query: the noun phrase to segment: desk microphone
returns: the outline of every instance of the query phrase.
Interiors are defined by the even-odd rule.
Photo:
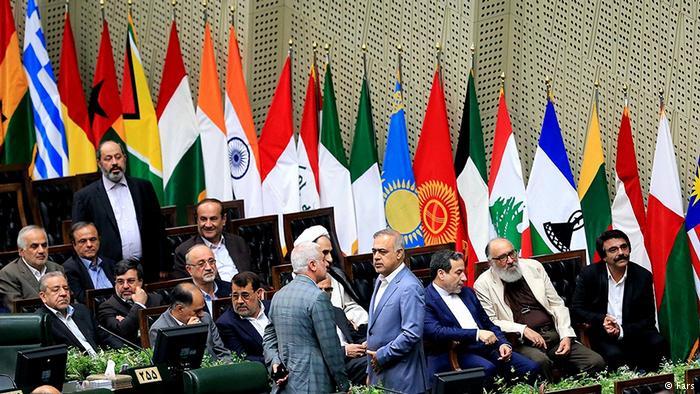
[[[122,337],[102,326],[102,325],[98,324],[97,327],[98,328],[109,334],[114,337],[115,337],[130,347],[137,350],[141,350],[142,348],[141,346],[137,345],[130,341]]]

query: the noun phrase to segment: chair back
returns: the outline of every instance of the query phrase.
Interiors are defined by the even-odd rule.
[[[430,270],[429,268],[423,268],[419,269],[413,269],[412,272],[416,277],[420,280],[424,287],[431,283],[431,279]]]
[[[670,373],[653,376],[643,377],[614,382],[614,394],[631,394],[654,393],[673,393],[675,386],[674,374]]]
[[[173,288],[179,284],[187,282],[193,283],[193,279],[190,277],[187,278],[182,278],[164,281],[148,283],[144,284],[144,290],[148,293],[155,293],[161,295],[163,299],[163,303],[170,304],[171,300],[170,294]]]
[[[0,269],[5,266],[7,265],[19,257],[18,251],[17,251],[15,247],[15,250],[0,252]]]
[[[230,297],[217,298],[219,299],[212,300],[212,309],[211,314],[212,320],[216,322],[220,316],[224,314],[226,310],[232,308],[232,298]]]
[[[251,257],[252,270],[257,273],[266,284],[270,285],[272,282],[272,267],[279,265],[283,263],[283,258],[281,250],[278,226],[278,215],[263,216],[251,218],[235,219],[228,222],[228,232],[241,236],[246,242],[250,249]]]
[[[48,345],[50,341],[50,328],[47,322],[45,315],[39,314],[23,314],[4,314],[0,315],[0,327],[2,327],[2,335],[0,335],[0,373],[14,376],[17,356],[17,351],[37,348]]]
[[[274,290],[278,290],[288,283],[293,279],[292,274],[293,270],[291,264],[284,264],[272,267],[272,285]]]
[[[167,205],[169,206],[164,206],[160,208],[161,212],[161,216],[163,217],[163,222],[166,228],[170,228],[178,226],[177,206],[173,205]]]
[[[238,219],[245,218],[244,200],[232,200],[228,201],[222,201],[223,210],[227,217],[227,221]],[[196,205],[188,205],[187,211],[188,213],[187,224],[196,224],[196,213],[195,209]]]
[[[166,311],[170,307],[167,305],[142,309],[138,309],[139,331],[140,339],[142,348],[146,349],[151,347],[149,332],[151,325],[157,320],[160,315]]]
[[[37,297],[38,298],[17,299],[12,302],[12,309],[13,313],[34,313],[42,307],[43,303],[41,299]]]
[[[340,268],[341,270],[345,270],[345,264],[344,257],[339,244],[335,224],[333,207],[312,210],[285,214],[283,216],[283,225],[287,255],[285,259],[289,260],[289,255],[293,247],[294,240],[306,229],[315,225],[322,225],[329,233],[333,250],[331,253],[333,260],[333,265]]]
[[[49,245],[62,243],[62,221],[71,219],[73,197],[74,193],[81,188],[79,180],[76,176],[66,176],[57,178],[38,180],[34,180],[31,184],[34,196],[41,221],[47,233]]]
[[[687,390],[687,394],[694,394],[700,391],[700,368],[693,368],[685,371],[685,386]]]
[[[72,244],[61,244],[59,245],[53,245],[49,246],[49,260],[61,265],[68,259],[74,255],[74,248]]]
[[[267,393],[270,389],[267,371],[263,364],[256,362],[243,362],[243,363],[224,365],[206,368],[195,369],[184,372],[183,376],[184,394],[224,394],[247,393]],[[235,384],[230,383],[235,380]]]
[[[111,297],[115,293],[115,288],[92,289],[86,289],[86,306],[96,315],[100,305]]]
[[[441,250],[455,250],[455,242],[450,243],[410,248],[405,249],[406,259],[408,265],[412,270],[421,269],[425,269],[430,267],[430,261],[434,253]]]
[[[185,226],[181,226],[168,228],[165,229],[167,255],[164,257],[170,260],[170,264],[174,264],[175,260],[175,251],[178,246],[193,236],[198,234],[198,229],[196,225],[189,225]]]
[[[4,392],[7,390],[17,389],[13,378],[8,375],[4,374],[0,374],[0,392]]]
[[[373,264],[373,257],[371,253],[346,256],[346,273],[359,299],[359,304],[367,311],[369,306],[374,287],[374,283],[378,275],[375,270]]]
[[[0,231],[0,251],[16,250],[16,240],[20,229],[28,224],[25,208],[24,196],[21,183],[11,183],[9,184],[0,184],[0,221],[3,225]]]
[[[533,256],[532,258],[542,263],[544,268],[548,275],[553,286],[564,301],[565,305],[569,307],[572,300],[578,274],[586,264],[587,258],[585,250],[576,250],[574,251],[564,252],[545,255]]]

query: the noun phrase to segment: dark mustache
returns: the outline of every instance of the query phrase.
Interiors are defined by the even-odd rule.
[[[629,255],[618,255],[615,259],[614,261],[629,260]]]

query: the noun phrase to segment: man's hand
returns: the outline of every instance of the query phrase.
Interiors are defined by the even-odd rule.
[[[571,339],[570,337],[566,337],[561,339],[560,343],[556,351],[555,352],[556,355],[563,356],[568,355],[571,349]]]
[[[345,352],[347,357],[353,358],[357,358],[365,355],[366,349],[366,345],[360,344],[346,344],[345,347]]]
[[[620,333],[620,327],[616,320],[613,316],[609,315],[606,315],[603,322],[603,326],[606,333],[614,338],[615,338],[619,337]]]
[[[371,357],[370,358],[370,364],[375,372],[377,373],[381,371],[381,366],[380,366],[376,357],[376,351],[368,350],[366,350],[366,354]]]
[[[122,322],[125,318],[124,316],[118,315],[116,316],[115,317],[115,318],[118,322]]]
[[[147,293],[139,286],[137,286],[131,298],[133,302],[138,303],[145,305],[147,301]]]
[[[528,327],[527,326],[523,332],[523,336],[532,342],[532,345],[537,348],[542,348],[540,349],[547,350],[547,346],[546,342],[540,334],[533,330]]]
[[[512,347],[506,344],[503,344],[499,347],[499,351],[500,357],[497,359],[506,362],[510,361],[512,354]]]
[[[488,330],[478,330],[478,337],[480,341],[487,345],[489,345],[494,344],[497,340],[497,338],[493,332]]]
[[[283,387],[286,383],[289,375],[288,373],[282,378],[274,380],[278,387]],[[272,367],[272,372],[273,374],[277,373],[277,370],[279,366],[279,364],[273,364]]]
[[[200,318],[196,316],[191,316],[186,324],[187,325],[191,325],[201,323]]]

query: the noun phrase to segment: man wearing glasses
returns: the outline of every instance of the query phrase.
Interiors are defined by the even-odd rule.
[[[555,363],[565,368],[566,372],[596,372],[605,368],[605,363],[600,355],[575,341],[576,334],[572,327],[569,312],[562,299],[557,293],[541,263],[530,259],[519,259],[511,242],[503,238],[495,238],[487,244],[485,252],[491,268],[478,277],[474,286],[478,298],[489,318],[504,332],[517,334],[520,340],[516,342],[513,350],[537,362],[546,378],[552,380],[552,370]]]
[[[577,278],[572,304],[572,314],[575,321],[590,324],[589,335],[592,348],[601,354],[611,369],[624,365],[649,372],[657,370],[663,357],[669,357],[668,345],[657,329],[656,322],[652,275],[649,271],[629,260],[631,249],[628,236],[620,230],[609,230],[602,233],[596,240],[596,250],[602,261],[584,268]]]
[[[198,244],[191,247],[187,253],[185,259],[186,263],[185,268],[192,278],[195,285],[201,292],[204,298],[207,312],[212,313],[212,301],[219,298],[229,297],[231,294],[231,283],[218,278],[217,261],[213,252],[209,247],[203,244]]]

